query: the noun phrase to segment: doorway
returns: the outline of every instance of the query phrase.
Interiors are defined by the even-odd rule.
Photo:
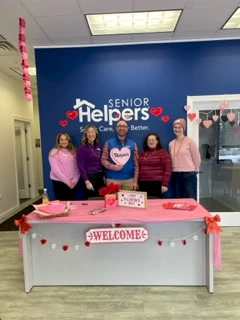
[[[222,216],[228,213],[228,218],[233,217],[234,222],[229,225],[240,225],[240,125],[240,95],[234,95],[193,96],[187,98],[187,105],[192,108],[187,112],[195,115],[188,116],[188,136],[192,138],[198,144],[202,160],[198,176],[198,201],[210,212],[214,215],[218,213]]]
[[[30,190],[31,186],[30,181],[30,170],[29,163],[30,159],[29,152],[30,148],[28,136],[29,134],[29,128],[30,124],[24,121],[14,120],[15,145],[15,157],[17,172],[17,177],[18,195],[20,202],[24,199],[30,199]]]

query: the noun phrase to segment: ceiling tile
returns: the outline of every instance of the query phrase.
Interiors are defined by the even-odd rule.
[[[215,32],[211,30],[209,31],[206,30],[202,31],[182,31],[176,32],[173,36],[173,38],[174,40],[179,39],[193,39],[197,38],[197,39],[201,38],[205,39],[213,36]]]
[[[125,12],[132,11],[133,9],[133,0],[77,0],[81,9],[82,13],[99,13],[118,12]]]
[[[30,16],[30,14],[24,7],[19,0],[1,0],[0,5],[1,10],[0,11],[0,18],[3,17],[15,17],[17,18],[22,17],[26,17]]]
[[[239,1],[240,0],[200,0],[202,1],[196,0],[188,0],[188,5],[187,3],[186,8],[199,8],[214,7],[215,9],[215,10],[221,7],[233,7],[238,5]]]
[[[153,0],[134,0],[134,9],[135,11],[139,11],[160,10],[177,9],[181,9],[185,7],[188,1],[189,0],[163,0],[159,1]]]
[[[84,17],[80,15],[68,15],[64,16],[60,16],[42,17],[36,17],[37,22],[41,25],[42,28],[50,38],[79,37],[88,37],[90,34],[86,21]]]
[[[222,27],[222,26],[226,20],[231,14],[232,12],[232,8],[218,8],[217,13],[216,15],[216,8],[210,7],[211,8],[199,9],[185,9],[182,14],[178,23],[177,28],[178,31],[183,30],[199,31],[204,30],[216,30]]]
[[[214,37],[225,38],[229,38],[234,37],[240,39],[240,30],[218,30],[214,35]]]
[[[171,40],[173,34],[171,33],[156,33],[154,34],[143,34],[133,35],[133,41],[145,42],[158,41]]]
[[[110,43],[108,44],[115,43],[127,43],[132,42],[132,35],[119,35],[115,36],[111,35],[107,35],[105,36],[92,36],[92,42],[95,43]]]
[[[76,14],[80,14],[80,11],[76,0],[22,0],[22,1],[28,10],[35,16],[42,16],[61,15]]]
[[[51,38],[52,41],[54,45],[75,45],[88,44],[92,44],[91,37],[70,37],[66,38]]]
[[[19,23],[18,18],[10,17],[0,18],[0,32],[5,38],[10,39],[8,38],[14,39],[18,39],[19,25]],[[31,17],[28,17],[24,20],[26,20],[26,37],[37,38],[46,38],[46,36],[39,26],[38,25]]]

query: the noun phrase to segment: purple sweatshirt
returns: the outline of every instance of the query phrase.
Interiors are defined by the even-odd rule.
[[[54,148],[50,151],[49,156],[49,160],[51,168],[50,174],[50,178],[53,180],[62,182],[66,184],[67,185],[69,185],[71,181],[75,182],[77,183],[80,177],[80,174],[77,166],[76,159],[76,155],[66,149],[60,149],[59,151],[55,148]]]
[[[85,145],[83,144],[77,148],[77,162],[80,173],[84,181],[88,180],[88,174],[95,173],[102,170],[102,167],[100,159],[101,157],[101,149],[97,146],[96,146],[89,144]]]

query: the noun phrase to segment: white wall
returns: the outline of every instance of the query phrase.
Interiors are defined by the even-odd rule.
[[[37,196],[38,186],[35,172],[36,170],[36,158],[34,144],[35,122],[34,120],[33,103],[25,100],[24,95],[23,84],[19,81],[13,79],[0,71],[0,194],[2,195],[2,199],[0,199],[0,216],[3,215],[18,205],[17,180],[17,175],[14,154],[14,123],[13,118],[16,117],[23,120],[29,121],[31,124],[32,150],[34,166],[33,171],[33,182],[31,196],[35,197]]]
[[[38,189],[42,189],[44,188],[43,183],[43,176],[42,155],[41,146],[40,148],[36,148],[35,143],[34,144],[34,150],[36,158],[36,173],[37,185]],[[35,94],[33,97],[33,103],[34,123],[34,142],[36,138],[37,139],[42,139],[41,138],[40,133],[39,112],[38,98]],[[41,140],[40,140],[40,144],[41,142]]]

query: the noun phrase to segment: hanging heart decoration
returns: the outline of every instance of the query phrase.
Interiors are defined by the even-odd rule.
[[[66,251],[68,250],[68,245],[63,245],[62,248],[65,252]]]
[[[42,245],[46,244],[47,240],[43,238],[42,240],[41,238],[41,243]]]
[[[196,117],[197,116],[196,113],[188,113],[188,116],[189,120],[193,121]]]
[[[203,121],[202,120],[201,118],[198,118],[194,120],[199,124]]]
[[[218,115],[213,115],[212,118],[214,121],[217,121],[219,117]]]
[[[227,117],[229,121],[233,121],[235,119],[236,113],[229,113],[228,112]]]
[[[191,106],[189,105],[185,105],[184,108],[187,112],[188,111],[191,109]]]
[[[204,119],[203,124],[206,128],[209,128],[212,124],[212,120],[205,120]]]

